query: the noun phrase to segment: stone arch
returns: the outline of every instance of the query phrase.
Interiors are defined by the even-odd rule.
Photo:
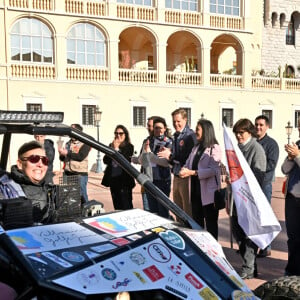
[[[283,13],[281,13],[280,16],[279,20],[280,18],[280,28],[284,27],[286,19],[286,15]]]
[[[213,40],[211,47],[210,64],[211,68],[210,73],[215,74],[220,73],[219,65],[221,56],[224,54],[228,55],[228,58],[232,64],[232,69],[234,69],[232,74],[242,75],[243,69],[243,48],[238,38],[232,35],[228,34],[222,34]],[[224,74],[225,70],[222,70]]]
[[[291,20],[294,24],[294,27],[296,31],[299,29],[300,21],[300,13],[298,11],[294,11],[291,15]]]
[[[120,33],[119,38],[119,68],[132,69],[136,68],[139,69],[157,69],[157,39],[151,31],[146,28],[139,26],[132,26],[125,29]]]
[[[271,17],[272,27],[275,27],[277,25],[278,19],[278,14],[275,12],[273,12]]]
[[[167,71],[173,71],[188,72],[192,71],[197,72],[201,72],[202,68],[201,55],[201,43],[194,33],[188,31],[182,30],[183,31],[178,31],[169,36],[167,43],[167,47],[166,52],[167,56],[166,63],[166,67]]]

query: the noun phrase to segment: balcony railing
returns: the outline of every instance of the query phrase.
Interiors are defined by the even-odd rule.
[[[127,19],[134,19],[146,21],[152,21],[156,20],[155,10],[153,7],[143,6],[130,5],[122,4],[118,4],[117,7],[117,16],[118,18]]]
[[[119,81],[122,82],[128,82],[145,83],[149,83],[154,84],[152,83],[157,83],[157,71],[144,70],[126,69],[119,69]]]
[[[56,76],[55,71],[55,67],[52,65],[47,66],[45,65],[39,65],[19,64],[12,64],[11,67],[11,76],[14,77],[33,79],[55,79]]]
[[[71,0],[65,0],[65,10],[67,13],[78,14],[83,14],[84,12],[84,3],[83,1]]]
[[[181,86],[183,85],[187,85],[198,86],[202,84],[201,77],[201,73],[183,72],[167,72],[166,75],[166,83],[168,84]]]
[[[214,74],[210,74],[210,85],[216,87],[222,87],[239,88],[243,87],[243,81],[242,76],[238,75],[232,75]]]
[[[283,85],[286,90],[296,91],[300,91],[300,80],[298,79],[283,79],[284,83]]]
[[[238,17],[227,16],[223,15],[211,15],[210,18],[210,27],[217,28],[235,30],[240,30],[244,29],[244,26],[242,18]]]
[[[54,9],[54,0],[9,0],[9,6],[12,7],[22,9],[29,9],[47,11],[53,11]]]
[[[203,25],[202,22],[202,18],[200,13],[196,12],[184,12],[177,10],[166,10],[165,13],[165,21],[166,23],[177,24],[181,24],[193,26],[199,26]]]
[[[264,89],[273,90],[277,90],[281,89],[281,80],[280,78],[266,77],[258,77],[254,76],[256,77],[252,77],[252,88],[255,89]]]
[[[9,6],[19,8],[25,9],[24,8],[28,9],[29,7],[29,0],[9,0]]]
[[[68,67],[66,70],[66,77],[68,80],[83,81],[97,81],[95,82],[103,81],[107,81],[108,79],[108,70],[106,69],[91,68],[81,67]]]

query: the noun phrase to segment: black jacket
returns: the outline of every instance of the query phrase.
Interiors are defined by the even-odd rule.
[[[103,161],[107,166],[104,172],[104,175],[102,181],[102,185],[109,187],[113,187],[114,185],[118,185],[118,187],[128,187],[132,189],[135,185],[135,181],[133,177],[131,176],[119,166],[119,170],[120,174],[117,176],[113,176],[113,164],[117,164],[111,158],[106,155],[103,157]],[[134,151],[134,146],[128,143],[123,146],[120,146],[119,151],[130,163],[131,161],[131,156],[133,155]]]
[[[15,164],[11,169],[11,177],[16,183],[20,184],[25,194],[27,199],[31,200],[33,208],[33,218],[34,222],[42,222],[48,215],[48,186],[46,185],[44,179],[41,183],[37,184],[32,183],[28,177],[18,169]]]

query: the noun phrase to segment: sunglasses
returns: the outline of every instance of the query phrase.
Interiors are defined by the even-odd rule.
[[[124,132],[114,132],[115,135],[121,135],[121,136],[125,134]]]
[[[35,164],[39,162],[41,160],[43,164],[43,165],[48,166],[49,162],[49,159],[45,156],[35,155],[31,155],[27,157],[24,157],[20,160],[24,161],[28,161],[33,164]]]
[[[242,135],[247,131],[238,131],[234,133],[236,134],[234,135]]]

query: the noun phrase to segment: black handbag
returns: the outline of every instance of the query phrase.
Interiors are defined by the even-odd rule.
[[[220,210],[225,208],[226,204],[225,205],[226,199],[226,188],[219,188],[221,189],[217,189],[214,194],[214,203],[215,209]]]

